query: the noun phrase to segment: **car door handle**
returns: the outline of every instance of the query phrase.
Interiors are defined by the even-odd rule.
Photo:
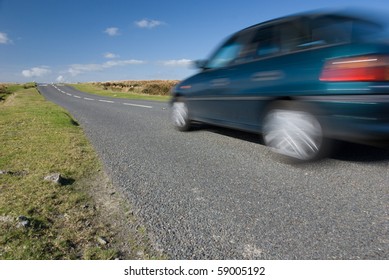
[[[230,79],[228,78],[217,78],[219,79],[214,79],[210,81],[211,86],[213,87],[217,87],[226,86],[230,84]]]
[[[282,71],[278,70],[273,70],[275,71],[263,71],[254,73],[251,77],[251,80],[254,81],[267,81],[278,80],[284,77],[284,73]]]

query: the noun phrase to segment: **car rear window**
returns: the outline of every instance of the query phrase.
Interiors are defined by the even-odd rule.
[[[353,23],[351,20],[343,19],[339,19],[331,17],[324,17],[317,19],[313,20],[312,25],[312,42],[319,42],[323,45],[333,44],[344,43],[350,42],[352,38],[352,33]]]
[[[381,26],[375,23],[355,18],[351,18],[331,16],[326,16],[312,20],[312,41],[320,41],[321,43],[326,45],[331,44],[347,43],[353,41],[358,41],[362,40],[367,39],[371,37],[380,32]]]

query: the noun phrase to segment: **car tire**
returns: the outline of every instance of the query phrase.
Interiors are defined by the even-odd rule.
[[[171,120],[175,128],[180,131],[186,131],[190,130],[191,124],[191,122],[189,116],[189,111],[186,102],[185,102],[181,100],[176,100],[178,101],[173,101],[171,111]]]
[[[316,160],[327,156],[330,150],[330,146],[331,140],[325,138],[323,126],[313,112],[317,112],[304,104],[292,101],[278,101],[271,105],[266,112],[263,121],[263,128],[262,132],[264,143],[271,148],[271,150],[277,153],[288,157],[294,160],[304,162]]]

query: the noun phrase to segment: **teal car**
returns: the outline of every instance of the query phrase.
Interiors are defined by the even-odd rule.
[[[301,161],[308,161],[320,158],[328,154],[333,147],[334,140],[341,140],[366,143],[389,140],[389,41],[386,24],[382,21],[346,12],[327,13],[323,12],[311,12],[272,20],[249,27],[234,34],[229,38],[206,60],[196,62],[200,72],[180,82],[171,92],[171,117],[173,125],[180,131],[189,130],[194,122],[204,123],[257,133],[261,134],[265,144],[276,152]]]

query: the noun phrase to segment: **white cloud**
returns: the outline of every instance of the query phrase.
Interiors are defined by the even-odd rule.
[[[114,60],[108,61],[102,64],[103,68],[109,68],[117,66],[121,66],[137,64],[142,64],[146,62],[139,60],[135,60],[131,59],[133,60]]]
[[[145,62],[141,60],[111,60],[101,64],[75,64],[71,65],[67,72],[71,74],[72,76],[76,76],[83,73],[90,72],[102,71],[102,70],[114,67],[120,66],[133,65],[144,64]]]
[[[142,19],[143,20],[136,21],[135,24],[136,25],[140,28],[150,28],[148,29],[154,28],[161,25],[166,24],[163,22],[158,20]]]
[[[47,75],[51,73],[51,70],[46,66],[43,66],[39,67],[35,67],[28,69],[22,71],[22,75],[27,78],[37,77],[41,77]]]
[[[56,78],[56,82],[57,82],[61,83],[65,81],[65,78],[61,75]]]
[[[112,59],[117,58],[120,56],[113,53],[108,52],[104,54],[104,57],[108,59]]]
[[[110,36],[115,36],[120,35],[119,30],[119,28],[115,27],[108,27],[110,28],[106,28],[104,32],[105,33],[109,35]]]
[[[160,63],[165,66],[182,67],[186,67],[191,65],[192,64],[192,60],[186,59],[180,59],[178,60],[171,60],[161,61]]]
[[[0,32],[0,44],[8,44],[13,42],[8,38],[8,34],[6,33]]]

